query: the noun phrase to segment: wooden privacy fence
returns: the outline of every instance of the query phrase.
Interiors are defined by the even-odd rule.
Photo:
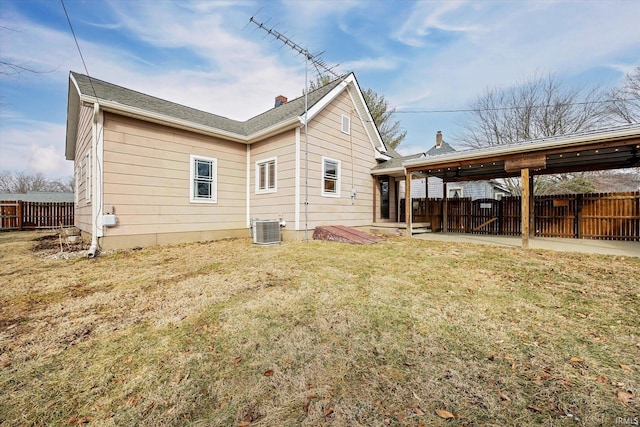
[[[611,240],[623,240],[640,241],[640,192],[627,192],[625,193],[601,193],[535,196],[533,206],[533,225],[532,230],[535,236],[546,237],[583,238]],[[504,197],[500,200],[486,199],[455,198],[447,200],[447,231],[478,234],[521,235],[521,197]],[[431,222],[433,231],[441,231],[443,203],[443,199],[414,199],[413,222]],[[404,222],[404,210],[402,200],[400,221]]]
[[[66,227],[74,225],[74,202],[36,202],[14,201],[0,201],[0,229],[5,230],[44,229],[56,228],[62,226]]]

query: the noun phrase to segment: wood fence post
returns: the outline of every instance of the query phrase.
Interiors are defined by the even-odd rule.
[[[23,203],[22,201],[18,201],[17,206],[17,221],[18,229],[19,231],[23,231]]]
[[[467,209],[467,218],[465,230],[465,233],[471,233],[472,229],[472,220],[473,222],[472,216],[473,204],[470,197],[468,200],[465,204],[465,208]]]
[[[575,238],[582,238],[583,231],[581,221],[582,223],[582,209],[583,199],[582,194],[577,194],[574,199],[575,201]]]
[[[447,234],[448,230],[448,199],[447,186],[446,181],[445,183],[443,179],[443,189],[442,212],[442,232]]]
[[[529,236],[535,236],[535,205],[534,182],[534,178],[532,174],[529,178]]]

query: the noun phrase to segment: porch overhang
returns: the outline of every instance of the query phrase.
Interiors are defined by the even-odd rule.
[[[518,143],[452,153],[436,156],[424,156],[402,162],[404,177],[406,181],[405,189],[407,201],[411,196],[411,178],[417,174],[437,177],[446,182],[485,180],[500,178],[522,177],[522,204],[521,208],[522,228],[522,247],[528,247],[532,212],[530,200],[533,196],[533,175],[541,175],[588,171],[630,168],[640,166],[640,123],[625,126],[546,138]],[[407,203],[407,234],[411,234],[411,218],[410,203]],[[386,170],[389,175],[398,171]]]
[[[451,153],[439,156],[431,156],[408,160],[402,163],[406,175],[417,172],[441,178],[444,182],[496,179],[520,176],[522,169],[528,169],[536,175],[598,170],[620,169],[640,166],[640,124],[564,136],[553,137],[519,143]]]

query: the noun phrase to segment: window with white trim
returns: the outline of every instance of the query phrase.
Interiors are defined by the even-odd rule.
[[[87,201],[87,203],[89,203],[91,198],[91,153],[87,151],[85,158],[85,194],[85,198]]]
[[[255,174],[256,178],[256,194],[277,192],[277,157],[267,159],[256,162],[256,170]]]
[[[322,195],[330,197],[340,197],[340,161],[323,157],[322,177],[323,177]]]
[[[342,117],[341,126],[341,130],[343,133],[350,134],[350,117],[346,115],[343,114]]]
[[[195,203],[217,203],[217,159],[202,156],[190,155],[190,202]]]
[[[460,198],[464,197],[464,192],[462,187],[448,187],[448,198]]]

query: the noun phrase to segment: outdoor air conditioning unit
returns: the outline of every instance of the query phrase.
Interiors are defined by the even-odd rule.
[[[266,245],[278,244],[281,241],[280,236],[280,222],[277,220],[253,220],[253,239],[255,244]]]

